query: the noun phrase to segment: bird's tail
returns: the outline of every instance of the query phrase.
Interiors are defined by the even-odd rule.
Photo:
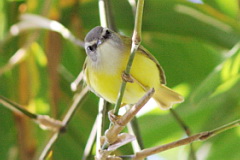
[[[179,94],[169,88],[164,85],[162,85],[157,89],[156,89],[154,94],[153,97],[155,101],[159,104],[160,108],[165,110],[171,108],[173,104],[178,103],[180,103],[184,101],[184,98]]]

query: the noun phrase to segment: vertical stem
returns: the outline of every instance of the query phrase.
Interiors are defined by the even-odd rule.
[[[113,16],[110,4],[110,1],[108,0],[99,0],[99,8],[100,22],[102,27],[106,27],[111,29],[115,31],[116,31],[115,22],[114,24]]]
[[[179,124],[183,130],[184,130],[188,137],[191,136],[191,133],[189,128],[177,113],[174,109],[173,110],[171,107],[170,112],[172,115],[176,120]],[[195,160],[196,160],[196,157],[195,152],[193,146],[192,142],[191,144],[190,142],[190,151],[188,159]]]
[[[135,20],[134,33],[133,31],[132,42],[131,53],[128,61],[127,66],[125,70],[125,74],[128,75],[130,74],[131,67],[135,56],[135,53],[139,46],[141,42],[141,34],[142,20],[143,8],[144,4],[144,0],[139,0],[137,6],[137,8]],[[117,114],[118,112],[122,101],[127,82],[125,81],[123,81],[121,85],[121,87],[118,96],[117,102],[114,109],[114,114],[118,115]]]
[[[94,143],[96,137],[97,129],[97,125],[98,117],[97,117],[92,128],[92,130],[90,134],[85,148],[84,151],[82,160],[87,160],[91,153]]]
[[[132,144],[134,151],[134,152],[138,152],[143,149],[144,149],[144,147],[142,139],[140,132],[140,131],[137,119],[135,116],[131,121],[131,122],[127,124],[128,129],[129,133],[136,136],[136,141],[133,141]]]
[[[115,31],[116,31],[115,24],[113,18],[109,0],[99,0],[99,8],[100,22],[102,27],[106,27],[111,29]],[[108,102],[107,102],[101,98],[100,97],[99,104],[99,111],[97,119],[97,136],[96,153],[96,157],[99,157],[99,151],[101,148],[101,144],[100,140],[101,137],[104,133],[105,119],[107,112],[106,106],[108,105]]]
[[[100,157],[99,155],[99,151],[101,148],[101,137],[104,133],[105,119],[107,111],[106,112],[106,108],[108,101],[107,103],[104,99],[100,98],[99,103],[99,110],[97,118],[97,135],[96,150],[96,157]]]
[[[132,8],[133,15],[135,16],[136,12],[136,0],[128,0],[128,1]]]

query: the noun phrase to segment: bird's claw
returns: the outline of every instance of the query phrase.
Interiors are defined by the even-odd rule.
[[[128,74],[125,72],[123,72],[122,75],[122,79],[126,82],[133,83],[134,81],[130,74]]]

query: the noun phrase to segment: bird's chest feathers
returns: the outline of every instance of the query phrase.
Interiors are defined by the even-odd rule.
[[[96,62],[92,62],[92,69],[99,73],[110,74],[108,75],[115,74],[119,74],[120,71],[121,73],[123,66],[125,66],[126,65],[124,59],[124,53],[122,53],[123,51],[119,48],[116,47],[110,43],[106,42],[106,43],[100,46],[99,47],[97,51],[97,60]]]

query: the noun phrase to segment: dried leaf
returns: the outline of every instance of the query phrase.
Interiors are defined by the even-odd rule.
[[[108,151],[113,151],[122,146],[130,142],[135,140],[136,138],[136,137],[127,133],[122,133],[118,135],[118,138],[116,142],[112,144],[108,147]]]

